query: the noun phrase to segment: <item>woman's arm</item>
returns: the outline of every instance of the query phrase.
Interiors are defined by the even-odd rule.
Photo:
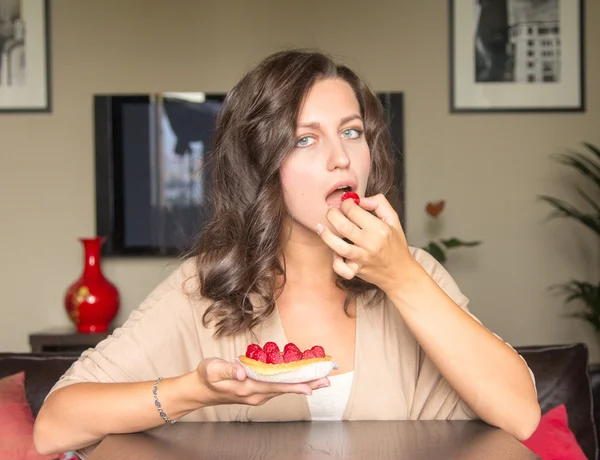
[[[154,382],[124,383],[86,383],[73,384],[55,391],[45,401],[36,419],[34,427],[34,443],[38,452],[44,455],[79,449],[90,445],[113,433],[126,433],[146,430],[165,423],[155,406],[152,391]],[[177,419],[198,408],[198,379],[195,371],[178,377],[161,380],[158,386],[158,394],[161,405],[169,418]]]
[[[48,396],[39,413],[34,426],[34,444],[40,454],[49,454],[80,449],[95,443],[108,435],[143,431],[165,423],[155,405],[153,393],[153,381],[134,383],[76,383],[57,390]],[[279,395],[290,393],[310,395],[314,389],[329,385],[329,380],[325,378],[305,383],[267,383],[248,379],[242,365],[215,358],[209,358],[201,361],[196,370],[181,376],[161,380],[158,385],[158,398],[162,408],[169,419],[176,420],[193,411],[205,407],[223,404],[235,404],[260,405]]]
[[[372,197],[361,198],[359,206],[351,200],[344,201],[339,209],[330,208],[326,217],[341,236],[351,240],[351,245],[322,225],[318,225],[317,232],[334,252],[333,270],[347,280],[357,276],[381,288],[394,304],[425,352],[460,397],[484,420],[507,431],[519,439],[527,439],[539,424],[540,410],[534,384],[526,364],[516,352],[475,320],[452,299],[411,254],[397,214],[382,194]]]
[[[418,262],[414,261],[412,269],[404,273],[395,288],[386,293],[398,310],[424,351],[461,398],[487,423],[501,428],[521,440],[529,438],[538,425],[540,417],[540,407],[537,400],[536,390],[527,365],[515,351],[483,326],[453,301],[429,275]]]

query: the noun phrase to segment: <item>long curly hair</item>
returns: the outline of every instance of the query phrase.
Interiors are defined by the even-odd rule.
[[[210,218],[200,233],[192,251],[197,257],[201,296],[212,301],[203,316],[204,326],[214,323],[216,337],[228,336],[251,330],[271,315],[276,307],[276,300],[286,281],[285,262],[283,255],[286,233],[284,226],[289,213],[284,201],[279,167],[294,147],[297,117],[303,100],[314,83],[320,79],[339,78],[347,82],[355,93],[365,125],[365,135],[371,154],[371,171],[366,190],[367,196],[383,193],[397,211],[397,193],[395,186],[393,153],[390,136],[381,103],[360,77],[346,66],[336,64],[330,57],[320,52],[301,50],[290,50],[272,54],[247,73],[228,93],[217,118],[214,145],[207,159],[208,205]],[[351,301],[362,293],[375,290],[369,304],[381,301],[384,295],[377,287],[357,277],[349,281],[338,276],[335,283],[347,293],[344,307],[347,313]]]

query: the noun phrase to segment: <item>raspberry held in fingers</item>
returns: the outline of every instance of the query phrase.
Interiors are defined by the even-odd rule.
[[[347,199],[352,199],[358,206],[360,203],[360,199],[358,195],[354,192],[345,192],[341,197],[341,202],[342,202]]]

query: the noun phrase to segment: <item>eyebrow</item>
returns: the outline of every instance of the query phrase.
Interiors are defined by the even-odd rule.
[[[353,114],[348,116],[344,117],[340,120],[340,125],[346,124],[350,121],[357,119],[361,121],[362,121],[362,117],[357,114]],[[317,129],[320,127],[320,123],[316,122],[309,122],[311,123],[302,124],[298,125],[298,128],[306,128]]]

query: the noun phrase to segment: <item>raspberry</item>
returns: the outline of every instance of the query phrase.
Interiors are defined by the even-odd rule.
[[[283,358],[285,363],[295,362],[296,361],[300,361],[302,358],[302,353],[297,349],[295,349],[291,347],[288,348],[288,349],[284,351],[284,355]]]
[[[254,358],[254,353],[255,355],[256,351],[261,350],[261,347],[258,345],[253,343],[253,344],[248,345],[246,353],[246,357],[250,358]]]
[[[273,342],[268,342],[264,344],[263,349],[263,350],[268,354],[273,351],[278,353],[280,352],[279,348],[277,344]]]
[[[301,353],[300,349],[293,343],[289,343],[284,346],[284,353],[288,351],[289,350],[293,350],[298,352]]]
[[[261,349],[255,352],[253,358],[254,359],[261,362],[266,363],[267,361],[267,355],[265,351]]]
[[[318,345],[316,345],[311,348],[312,352],[316,355],[314,356],[318,358],[323,358],[326,356],[324,350],[324,348]]]
[[[305,350],[302,354],[302,359],[309,359],[316,358],[316,356],[315,354],[312,350],[308,349],[309,350]]]
[[[272,351],[268,353],[267,352],[266,362],[269,364],[279,364],[284,362],[284,358],[282,356],[278,351]]]
[[[352,199],[358,206],[360,203],[360,199],[358,195],[354,192],[345,192],[341,197],[341,202],[342,202],[347,199]]]

